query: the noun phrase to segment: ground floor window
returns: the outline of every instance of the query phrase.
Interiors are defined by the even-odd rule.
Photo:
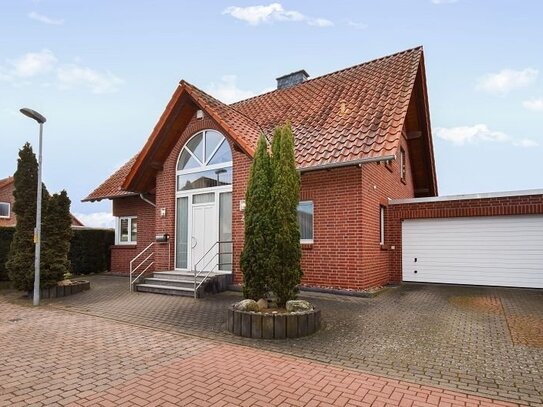
[[[0,218],[10,218],[10,203],[4,202],[0,202]]]
[[[118,244],[137,244],[137,217],[133,216],[126,216],[124,217],[119,217],[118,219],[116,231],[116,239]]]
[[[298,205],[298,220],[300,229],[301,243],[309,244],[313,243],[314,235],[314,221],[313,223],[314,206],[313,201],[301,201]]]

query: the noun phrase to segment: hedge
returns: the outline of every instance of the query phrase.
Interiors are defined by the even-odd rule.
[[[13,236],[15,229],[14,227],[0,227],[0,281],[8,281],[8,275],[5,266],[9,252],[10,246]]]
[[[77,228],[73,230],[69,255],[73,274],[87,274],[109,270],[110,262],[110,246],[114,244],[114,231],[109,229],[97,229]],[[4,281],[8,280],[7,272],[5,266],[15,227],[0,227],[0,281]]]

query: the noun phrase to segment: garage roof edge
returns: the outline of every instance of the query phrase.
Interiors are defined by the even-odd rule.
[[[389,205],[400,204],[409,204],[451,201],[461,200],[484,199],[508,197],[525,196],[532,196],[543,195],[543,189],[532,189],[528,190],[512,191],[494,192],[488,193],[466,194],[446,196],[416,198],[400,199],[389,199]]]

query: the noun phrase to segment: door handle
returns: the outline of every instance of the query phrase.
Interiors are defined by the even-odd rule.
[[[194,248],[197,244],[197,240],[193,235],[191,238],[191,248]]]

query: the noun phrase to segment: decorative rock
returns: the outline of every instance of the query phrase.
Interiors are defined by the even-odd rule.
[[[257,304],[257,302],[251,299],[246,299],[234,304],[233,307],[235,310],[242,311],[252,311],[257,312],[259,311],[259,307]]]
[[[313,309],[313,307],[308,301],[302,300],[291,300],[286,302],[286,308],[287,312],[295,312],[308,311]]]
[[[257,301],[257,305],[259,310],[263,310],[268,308],[268,301],[264,299],[260,299]]]

